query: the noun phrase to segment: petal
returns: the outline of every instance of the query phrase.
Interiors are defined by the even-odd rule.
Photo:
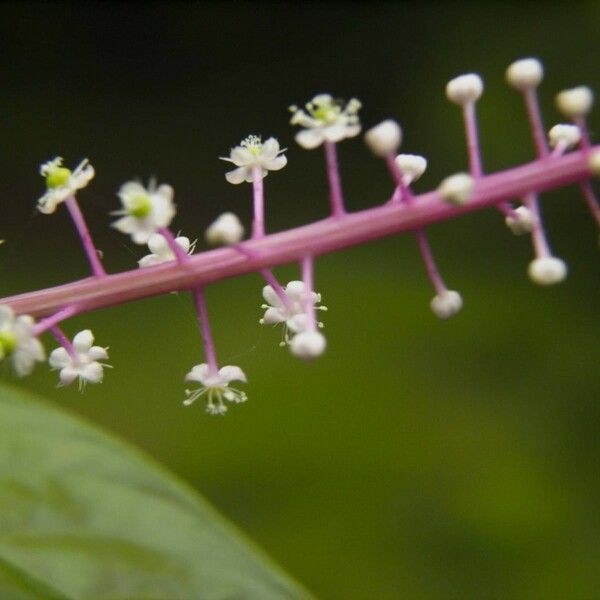
[[[286,321],[287,327],[294,333],[298,333],[307,330],[308,320],[306,313],[302,313],[296,315],[290,319]]]
[[[82,369],[80,376],[87,381],[91,383],[101,383],[103,378],[103,368],[101,364],[97,362],[91,362]]]
[[[262,148],[261,157],[265,160],[271,160],[275,158],[279,153],[280,149],[278,141],[274,138],[270,137],[263,143]]]
[[[287,159],[285,155],[281,155],[267,162],[263,163],[265,168],[269,170],[276,171],[282,169],[287,163]]]
[[[15,319],[15,315],[13,309],[6,305],[0,305],[0,329],[2,329],[13,324]]]
[[[305,289],[305,285],[303,281],[295,280],[289,282],[286,286],[285,291],[287,296],[292,300],[298,301],[304,299]]]
[[[155,254],[150,254],[141,258],[138,262],[139,268],[144,268],[154,266],[161,264],[166,261],[162,257]]]
[[[30,374],[32,372],[35,365],[35,359],[26,349],[18,348],[12,355],[13,362],[13,366],[18,376],[22,376]]]
[[[227,365],[219,369],[219,375],[223,380],[224,382],[228,383],[234,380],[244,382],[248,382],[245,374],[238,366]]]
[[[225,175],[226,180],[230,183],[235,185],[243,183],[246,179],[246,173],[249,169],[247,168],[249,167],[241,166],[234,170],[227,172]],[[250,171],[251,174],[251,168]]]
[[[295,137],[296,142],[302,147],[306,149],[313,149],[317,147],[322,144],[324,140],[323,131],[321,128],[316,128],[314,129],[305,129],[297,133]]]
[[[153,207],[151,216],[157,228],[168,227],[176,213],[175,205],[172,200],[172,195],[170,196],[166,193],[161,193],[159,192],[165,188],[173,189],[170,186],[162,185],[157,192],[151,196]]]
[[[91,361],[105,360],[109,358],[108,353],[106,348],[101,347],[97,346],[93,346],[87,353],[89,359],[93,360]]]
[[[263,289],[262,293],[263,297],[267,303],[273,307],[281,307],[282,303],[280,299],[271,286],[267,284]]]
[[[184,236],[180,236],[175,238],[175,242],[183,249],[185,253],[189,253],[190,247],[190,239]]]
[[[283,313],[280,309],[272,307],[266,310],[263,318],[261,323],[268,325],[272,325],[280,323],[285,322],[287,317]]]
[[[131,216],[125,216],[112,223],[111,226],[121,232],[128,235],[134,232],[138,226],[138,219]]]
[[[87,329],[77,333],[73,339],[73,345],[76,351],[81,354],[86,354],[90,349],[94,341],[94,337],[91,330]]]
[[[60,377],[61,384],[65,386],[71,384],[79,375],[78,369],[71,367],[66,367],[61,370],[59,374],[59,379]]]
[[[348,125],[339,124],[335,124],[324,128],[323,133],[325,139],[330,142],[337,142],[342,140],[349,136],[347,135]]]
[[[237,166],[237,167],[241,167],[251,165],[256,162],[256,156],[246,148],[241,146],[237,146],[233,148],[230,154],[231,162]]]
[[[127,204],[131,199],[133,197],[141,195],[148,195],[148,190],[140,183],[136,181],[130,181],[123,184],[117,193],[118,197],[122,200],[123,204]]]
[[[74,190],[82,189],[82,188],[86,187],[90,180],[94,177],[95,173],[94,168],[90,165],[86,167],[78,173],[76,172],[70,177],[69,187]]]
[[[192,369],[186,376],[185,379],[187,381],[196,381],[204,385],[206,380],[209,376],[209,366],[205,363],[201,363],[203,364],[195,365]]]
[[[59,347],[52,351],[49,357],[49,363],[50,367],[54,369],[63,368],[71,364],[72,360],[66,349],[63,347]]]
[[[163,235],[157,233],[150,236],[148,243],[148,247],[151,253],[161,255],[167,253],[170,249],[167,241]]]

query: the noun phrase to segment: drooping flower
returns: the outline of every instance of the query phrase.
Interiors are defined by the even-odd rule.
[[[186,407],[192,404],[200,397],[206,394],[207,398],[206,412],[214,415],[218,414],[223,415],[227,410],[224,400],[236,403],[241,403],[247,401],[247,394],[229,385],[233,381],[248,382],[245,373],[237,366],[228,365],[221,368],[215,373],[211,373],[210,367],[205,363],[194,366],[186,376],[186,381],[196,381],[202,385],[195,390],[186,390],[187,397],[183,403]]]
[[[354,97],[345,104],[343,100],[335,99],[329,94],[319,94],[304,106],[306,111],[295,106],[289,106],[293,114],[290,121],[291,125],[298,125],[305,128],[296,134],[295,139],[298,144],[306,149],[312,149],[318,147],[324,142],[338,142],[344,139],[354,137],[360,133],[361,127],[358,112],[361,107],[361,102]]]
[[[157,233],[150,236],[147,244],[151,253],[141,258],[138,262],[139,268],[151,267],[166,262],[171,261],[176,259],[175,255],[169,244],[163,235]],[[190,242],[189,238],[182,236],[177,236],[175,241],[182,249],[185,253],[189,254],[193,253],[195,246],[195,242]]]
[[[80,391],[84,390],[87,383],[101,383],[103,378],[103,368],[110,366],[98,361],[109,359],[107,349],[99,346],[93,346],[94,336],[90,330],[84,330],[75,335],[72,343],[74,355],[70,354],[64,347],[55,348],[50,355],[49,364],[53,370],[59,370],[60,386],[67,386],[78,378]]]
[[[43,362],[45,358],[44,348],[39,340],[33,335],[33,331],[35,323],[33,318],[28,315],[15,316],[14,311],[8,306],[0,305],[0,360],[7,358],[11,359],[15,371],[20,377],[32,373],[36,362]]]
[[[460,311],[463,305],[462,297],[456,290],[446,290],[445,291],[435,296],[430,303],[430,307],[433,313],[440,319],[449,319]]]
[[[40,170],[40,174],[45,177],[47,189],[46,193],[38,200],[38,210],[45,214],[50,214],[54,213],[58,205],[74,195],[80,189],[84,188],[95,175],[94,168],[89,164],[88,159],[84,159],[73,171],[63,166],[63,158],[57,157],[41,165]]]
[[[306,312],[305,297],[305,285],[303,281],[290,281],[283,291],[288,300],[286,304],[269,284],[263,288],[263,297],[267,303],[260,307],[266,309],[264,316],[260,321],[261,324],[272,325],[283,323],[284,327],[282,345],[289,343],[288,330],[294,334],[300,333],[306,329],[308,320]],[[309,298],[310,304],[318,310],[328,310],[323,306],[315,306],[321,302],[321,295],[315,292],[311,292]]]
[[[174,190],[170,185],[164,184],[157,187],[155,181],[151,179],[147,189],[139,182],[131,181],[122,185],[118,193],[124,209],[111,213],[115,215],[121,215],[120,219],[112,223],[112,226],[123,233],[131,236],[133,242],[140,245],[147,244],[151,236],[160,229],[169,226],[176,213],[175,205],[173,201]]]
[[[227,181],[233,184],[237,184],[254,181],[255,170],[260,168],[261,178],[266,177],[269,171],[276,171],[282,169],[287,163],[287,158],[283,153],[287,149],[280,149],[278,141],[271,136],[263,143],[260,136],[250,135],[230,151],[230,157],[220,157],[220,159],[234,164],[237,168],[225,174]]]

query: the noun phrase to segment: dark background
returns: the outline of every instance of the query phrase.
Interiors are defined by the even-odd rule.
[[[555,252],[569,262],[570,278],[557,288],[536,289],[524,275],[531,253],[529,240],[510,236],[496,212],[488,211],[430,228],[431,240],[448,283],[463,294],[466,309],[451,322],[437,322],[427,307],[432,295],[411,236],[385,240],[319,260],[316,287],[324,295],[329,352],[319,363],[301,365],[278,347],[279,333],[258,327],[261,281],[254,275],[212,286],[207,294],[221,362],[239,364],[249,376],[249,402],[220,419],[210,418],[199,405],[182,409],[184,373],[203,356],[188,296],[158,298],[81,317],[66,326],[70,333],[91,326],[100,345],[110,345],[112,365],[104,384],[79,396],[75,388],[54,390],[55,376],[41,368],[21,386],[40,392],[132,440],[191,482],[321,598],[597,598],[598,585],[600,383],[598,373],[598,233],[575,188],[548,194],[543,211]],[[266,179],[267,224],[271,231],[306,222],[327,213],[326,185],[321,151],[303,151],[294,144],[287,106],[324,91],[362,99],[365,126],[394,115],[405,127],[404,151],[426,154],[430,167],[417,189],[433,188],[443,176],[467,166],[460,114],[443,96],[445,81],[461,72],[479,71],[487,85],[479,110],[485,166],[489,171],[532,159],[533,152],[519,97],[503,83],[504,68],[514,59],[532,54],[543,59],[548,74],[540,91],[548,125],[558,121],[552,98],[559,89],[583,83],[599,88],[600,10],[599,3],[395,3],[131,3],[3,3],[0,7],[0,135],[3,162],[0,266],[3,296],[84,277],[88,267],[63,209],[51,217],[35,213],[35,201],[44,190],[37,165],[59,153],[71,164],[89,156],[98,176],[79,197],[109,271],[132,268],[144,251],[110,228],[108,212],[119,207],[114,191],[129,178],[155,176],[174,185],[179,212],[173,227],[201,240],[205,226],[222,211],[234,210],[250,225],[250,187],[227,185],[223,175],[228,166],[216,160],[251,132],[276,136],[288,150],[289,166]],[[348,207],[358,209],[384,201],[391,192],[385,169],[357,140],[341,143],[340,157]],[[294,266],[277,271],[283,279],[297,277]],[[600,126],[597,110],[591,119],[592,131]]]

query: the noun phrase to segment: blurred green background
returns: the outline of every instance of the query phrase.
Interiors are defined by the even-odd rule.
[[[600,598],[600,476],[599,280],[597,231],[574,187],[547,195],[543,210],[554,250],[570,265],[570,279],[558,288],[536,289],[524,275],[531,253],[529,240],[510,236],[497,213],[490,210],[430,228],[432,244],[449,285],[464,294],[465,310],[451,322],[437,322],[427,306],[432,295],[411,236],[385,240],[318,260],[317,286],[330,310],[324,317],[330,350],[321,361],[301,364],[277,346],[280,331],[259,328],[262,280],[251,275],[210,287],[207,294],[221,362],[239,364],[249,376],[249,402],[220,419],[207,416],[200,404],[183,409],[183,375],[203,357],[192,306],[186,294],[154,299],[73,319],[68,332],[91,326],[100,345],[109,345],[113,367],[104,384],[81,395],[74,389],[54,389],[56,376],[42,369],[21,383],[133,441],[189,481],[321,599]],[[487,85],[479,108],[485,168],[493,170],[531,159],[532,148],[519,97],[502,82],[506,64],[530,54],[543,59],[548,75],[541,89],[547,124],[557,122],[552,95],[562,87],[585,83],[599,89],[600,3],[436,3],[379,4],[157,3],[3,4],[0,28],[2,177],[1,266],[3,296],[85,276],[88,268],[64,210],[51,217],[35,214],[35,200],[43,191],[38,164],[60,153],[70,164],[87,155],[97,169],[97,178],[79,197],[109,270],[132,268],[145,251],[106,226],[117,203],[115,191],[127,178],[155,176],[174,185],[179,211],[174,227],[195,238],[220,211],[234,210],[250,225],[250,188],[225,184],[222,156],[250,132],[276,136],[288,149],[289,166],[266,179],[267,226],[274,231],[318,218],[328,210],[322,153],[301,151],[294,143],[286,107],[324,91],[362,98],[366,126],[393,115],[405,126],[404,151],[426,154],[431,167],[417,188],[423,191],[466,164],[460,112],[444,99],[446,79],[466,71],[479,71]],[[384,167],[356,140],[342,143],[339,151],[348,206],[356,210],[385,200],[391,189]],[[294,266],[277,270],[283,281],[298,276]],[[590,122],[596,131],[600,124],[597,110]]]

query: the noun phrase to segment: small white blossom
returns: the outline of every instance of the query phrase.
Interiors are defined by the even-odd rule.
[[[250,135],[230,151],[230,158],[220,157],[220,159],[234,164],[237,168],[225,174],[227,181],[233,184],[240,184],[244,182],[254,182],[255,169],[260,169],[261,178],[267,177],[268,171],[276,171],[282,169],[287,163],[287,157],[282,154],[287,149],[280,149],[278,141],[271,136],[263,143],[260,136]]]
[[[210,414],[218,414],[223,415],[227,410],[224,400],[237,403],[245,402],[247,398],[245,393],[228,385],[233,381],[247,382],[246,374],[238,367],[229,365],[223,367],[216,373],[211,373],[210,369],[206,362],[193,367],[191,371],[186,375],[186,381],[192,381],[199,382],[202,386],[195,390],[186,390],[187,397],[183,403],[186,407],[190,405],[203,395],[207,394],[207,404],[206,411]]]
[[[233,212],[227,212],[220,215],[207,229],[205,233],[205,240],[211,245],[234,245],[241,241],[244,235],[244,228],[238,217]]]
[[[54,213],[58,205],[74,195],[80,189],[84,188],[95,175],[94,168],[89,163],[86,158],[72,171],[67,168],[62,166],[63,160],[61,157],[57,157],[41,165],[40,170],[40,174],[45,177],[47,189],[46,193],[38,200],[38,210],[45,214],[50,214]]]
[[[169,244],[163,235],[157,233],[150,236],[147,244],[151,253],[143,257],[138,262],[139,268],[151,267],[162,263],[171,261],[177,259]],[[191,243],[188,237],[182,236],[178,236],[174,240],[184,252],[189,255],[194,252],[195,242]]]
[[[480,76],[473,73],[469,73],[457,77],[449,81],[446,86],[446,94],[449,100],[459,105],[464,106],[479,99],[483,91],[483,82]]]
[[[524,58],[514,62],[506,69],[506,81],[514,88],[521,91],[538,87],[542,80],[544,75],[543,66],[541,62],[535,58]]]
[[[307,330],[294,335],[289,344],[291,353],[296,357],[308,360],[316,358],[322,355],[326,348],[327,342],[323,334],[315,330]]]
[[[94,336],[90,330],[84,330],[75,335],[72,344],[75,356],[73,356],[63,347],[56,348],[49,356],[49,364],[53,370],[59,370],[60,386],[66,386],[78,379],[79,390],[83,391],[88,383],[97,384],[103,381],[103,368],[110,366],[98,361],[108,359],[107,348],[93,346]]]
[[[507,227],[511,230],[514,235],[522,235],[531,232],[532,230],[535,218],[532,212],[526,206],[520,206],[513,211],[514,216],[507,216],[505,220]]]
[[[151,180],[147,189],[139,182],[131,181],[123,184],[117,193],[124,208],[111,214],[123,216],[111,225],[123,233],[130,235],[135,244],[147,244],[151,236],[163,227],[168,227],[176,213],[173,197],[174,193],[171,186],[162,183],[157,189],[155,181]]]
[[[436,316],[441,319],[448,319],[456,314],[461,310],[463,303],[461,295],[457,291],[447,290],[446,291],[435,296],[431,301],[430,305],[431,309]]]
[[[265,310],[264,317],[260,320],[260,324],[271,325],[284,323],[282,346],[289,342],[288,330],[295,334],[305,330],[308,323],[306,311],[306,289],[303,281],[290,281],[284,289],[285,296],[289,299],[287,305],[283,302],[270,285],[263,287],[263,297],[268,304],[262,305]],[[309,299],[311,306],[318,310],[328,310],[323,306],[315,306],[321,302],[321,295],[314,291],[310,293]]]
[[[567,124],[557,124],[551,128],[548,134],[549,142],[551,147],[555,148],[560,144],[564,150],[571,148],[577,145],[581,139],[581,132],[578,126]]]
[[[457,206],[465,204],[470,198],[473,192],[475,182],[471,175],[464,173],[457,173],[446,178],[442,181],[437,190],[441,197],[446,201]]]
[[[290,123],[305,128],[295,135],[296,142],[305,149],[313,149],[326,142],[338,142],[344,139],[357,136],[361,132],[361,127],[358,112],[361,107],[360,101],[353,98],[344,105],[343,101],[335,99],[329,94],[319,94],[304,106],[306,111],[295,106],[289,106],[293,114]]]
[[[33,334],[35,322],[31,316],[27,315],[15,316],[14,311],[8,306],[0,305],[0,360],[7,358],[11,359],[15,371],[20,377],[32,373],[36,362],[44,362],[45,354],[42,344]]]
[[[420,178],[427,168],[427,161],[425,157],[419,155],[407,154],[400,154],[395,158],[395,162],[398,168],[403,175],[406,182],[410,183]]]
[[[364,136],[366,144],[375,155],[381,158],[385,158],[391,154],[395,154],[400,146],[402,138],[402,131],[400,125],[393,120],[388,119],[367,131]]]
[[[528,269],[528,275],[533,282],[542,285],[551,285],[562,282],[567,277],[567,265],[562,259],[555,257],[549,256],[535,259],[530,262]]]
[[[580,86],[574,88],[568,89],[560,92],[556,97],[556,104],[560,112],[570,118],[578,118],[586,116],[592,108],[594,97],[592,90],[586,86]]]

